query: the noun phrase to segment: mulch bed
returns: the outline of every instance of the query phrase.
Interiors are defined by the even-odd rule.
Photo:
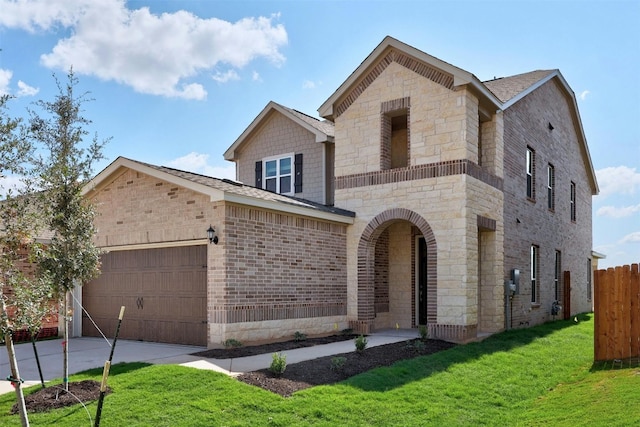
[[[356,375],[378,367],[387,366],[399,361],[433,353],[452,348],[455,344],[438,340],[426,340],[414,339],[396,343],[367,348],[361,353],[354,351],[287,365],[284,374],[277,376],[267,369],[240,374],[237,379],[245,383],[262,388],[288,398],[297,391],[314,386],[335,383]],[[63,392],[61,384],[46,387],[25,397],[28,412],[44,412],[54,409],[99,399],[100,383],[92,379],[69,383],[69,393]],[[259,354],[272,353],[322,344],[355,339],[356,335],[343,334],[318,338],[225,349],[212,349],[192,354],[200,357],[221,359],[251,356]],[[12,407],[12,414],[18,413],[17,404]],[[341,366],[337,366],[336,360],[341,360]],[[108,387],[107,394],[112,392]]]
[[[389,366],[396,362],[434,353],[454,347],[456,344],[438,340],[425,340],[416,339],[368,348],[361,353],[352,352],[329,356],[287,365],[285,372],[279,376],[266,369],[242,374],[236,378],[241,381],[267,390],[285,397],[289,397],[297,391],[318,385],[331,384],[344,380],[350,377],[378,367]],[[337,357],[345,358],[342,367],[336,368],[332,362]]]
[[[68,385],[69,392],[64,391],[61,384],[47,386],[47,387],[25,397],[25,403],[28,412],[45,412],[50,410],[73,405],[98,399],[100,394],[100,383],[93,380],[85,380],[77,382],[70,382]],[[16,402],[11,409],[11,414],[17,414],[19,410]],[[107,395],[112,391],[107,387]]]

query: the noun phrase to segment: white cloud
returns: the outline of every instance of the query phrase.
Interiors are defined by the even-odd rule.
[[[228,71],[224,73],[216,72],[216,74],[212,76],[213,80],[214,80],[220,83],[225,83],[231,80],[239,80],[240,78],[235,70],[228,70]]]
[[[590,91],[588,90],[584,90],[579,94],[579,98],[584,101],[590,93]]]
[[[19,2],[0,0],[0,27],[22,28],[28,31],[56,29],[60,27],[68,29],[69,37],[59,40],[51,52],[41,56],[42,63],[47,67],[66,71],[72,66],[77,74],[92,75],[105,80],[126,84],[141,93],[189,99],[205,99],[206,91],[202,85],[185,81],[223,64],[238,71],[257,58],[263,58],[279,66],[285,59],[279,49],[289,41],[284,26],[276,23],[280,15],[265,17],[246,17],[234,23],[215,18],[203,19],[185,11],[155,15],[147,8],[129,9],[124,0],[23,0]]]
[[[634,232],[625,236],[620,242],[621,244],[630,243],[640,243],[640,232]]]
[[[636,205],[622,207],[604,206],[599,208],[596,213],[597,216],[601,216],[613,218],[622,218],[631,216],[636,213],[640,212],[640,204]]]
[[[191,153],[168,162],[168,166],[178,169],[213,177],[223,179],[235,180],[235,164],[231,164],[227,166],[214,166],[209,164],[209,155],[195,152],[191,152]]]
[[[253,71],[252,74],[252,80],[254,81],[261,82],[263,81],[260,75],[257,71]]]
[[[9,90],[9,84],[13,74],[12,71],[4,69],[0,69],[0,95],[6,95],[10,93]]]
[[[304,89],[308,89],[312,90],[317,88],[323,84],[323,82],[321,81],[304,80],[302,84],[302,88]]]
[[[617,167],[610,167],[602,169],[596,171],[598,182],[600,189],[600,196],[604,197],[613,194],[623,194],[630,195],[635,194],[636,189],[640,189],[640,173],[637,172],[635,168],[631,168],[626,166],[619,166]]]
[[[2,12],[0,15],[0,26],[4,26],[10,28],[18,28],[33,32],[37,30],[47,30],[57,25],[68,27],[74,25],[85,12],[87,8],[96,6],[101,3],[116,3],[111,0],[106,1],[102,0],[46,0],[42,1],[34,0],[0,0],[0,9]]]
[[[19,80],[18,83],[18,91],[17,96],[32,96],[36,95],[39,91],[39,88],[35,88],[30,86],[23,82],[23,81]]]

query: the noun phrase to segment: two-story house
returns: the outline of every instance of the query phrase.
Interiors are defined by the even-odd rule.
[[[108,252],[103,258],[103,276],[84,287],[82,299],[97,324],[107,330],[115,328],[115,306],[129,305],[130,326],[123,326],[123,337],[215,346],[230,338],[246,342],[289,338],[297,331],[316,335],[350,327],[359,332],[395,327],[412,328],[426,324],[432,337],[463,342],[509,328],[531,325],[591,309],[591,198],[598,190],[574,94],[558,70],[537,71],[481,83],[474,75],[387,36],[319,109],[320,120],[271,101],[223,155],[236,163],[237,183],[120,158],[89,182],[84,192],[99,206],[97,243]],[[86,319],[77,329],[90,336],[94,326]]]

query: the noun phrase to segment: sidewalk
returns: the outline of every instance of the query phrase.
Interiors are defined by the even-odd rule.
[[[202,358],[184,363],[180,365],[203,369],[212,370],[234,376],[243,373],[268,368],[272,361],[272,353],[232,359],[210,359]],[[283,351],[282,354],[286,356],[287,365],[327,356],[355,351],[355,345],[353,339],[339,342]],[[367,347],[371,347],[403,341],[419,337],[418,330],[383,330],[367,335]]]
[[[178,364],[199,369],[211,370],[229,375],[237,375],[241,373],[268,368],[272,361],[272,353],[232,359],[209,359],[189,355],[207,349],[203,347],[133,341],[119,340],[114,351],[113,364],[124,362],[143,362],[155,364]],[[111,351],[110,343],[101,338],[82,337],[71,339],[69,343],[69,375],[94,368],[102,368]],[[41,367],[45,381],[62,378],[62,339],[36,342]],[[287,358],[287,363],[291,364],[326,356],[355,351],[355,346],[352,340],[283,351]],[[15,344],[20,375],[25,381],[24,388],[39,383],[39,376],[32,343]],[[418,337],[418,330],[382,330],[367,336],[368,348],[406,340]],[[3,346],[0,350],[0,394],[12,392],[14,387],[5,379],[11,374],[6,350]]]

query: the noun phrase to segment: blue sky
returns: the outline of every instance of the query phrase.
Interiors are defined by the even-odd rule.
[[[90,131],[112,139],[105,149],[106,160],[97,165],[96,173],[120,155],[155,164],[166,165],[220,177],[234,177],[234,167],[221,156],[270,100],[315,116],[318,108],[387,34],[476,75],[481,81],[539,69],[559,69],[575,92],[601,193],[593,202],[594,250],[608,255],[599,265],[606,267],[640,262],[640,24],[639,1],[402,1],[334,1],[292,0],[288,1],[56,0],[28,1],[0,0],[0,92],[17,96],[10,104],[10,113],[19,117],[36,99],[51,100],[57,91],[52,74],[63,80],[71,64],[80,80],[79,91],[88,91],[95,101],[85,104],[85,116],[93,121]]]

